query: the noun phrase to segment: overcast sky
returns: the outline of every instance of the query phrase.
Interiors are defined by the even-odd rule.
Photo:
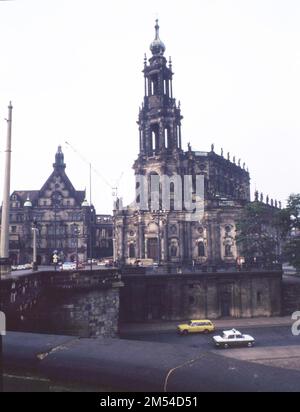
[[[77,190],[88,188],[88,165],[63,142],[67,141],[99,171],[93,174],[93,201],[99,213],[110,213],[112,208],[111,188],[123,173],[119,186],[119,192],[127,203],[133,199],[134,183],[132,164],[138,153],[138,128],[136,123],[139,106],[143,97],[143,58],[145,51],[150,58],[149,46],[154,37],[154,19],[159,16],[160,36],[166,46],[166,57],[172,55],[174,75],[173,89],[175,97],[181,101],[183,120],[182,132],[184,150],[190,141],[194,150],[210,150],[211,143],[215,143],[215,152],[220,153],[221,147],[246,163],[250,170],[252,194],[255,188],[283,202],[291,192],[300,192],[299,176],[300,168],[300,2],[296,0],[158,0],[16,0],[0,2],[0,36],[1,42],[0,93],[0,147],[2,152],[5,143],[7,106],[10,99],[13,103],[13,146],[11,190],[40,189],[51,172],[57,145],[62,144],[67,166],[66,172]],[[3,153],[1,153],[0,197],[2,197]],[[104,176],[110,187],[100,176]]]

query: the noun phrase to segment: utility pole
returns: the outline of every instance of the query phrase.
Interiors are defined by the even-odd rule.
[[[0,264],[1,262],[0,270],[2,275],[10,273],[11,267],[9,261],[9,223],[10,201],[10,187],[11,165],[11,140],[12,118],[12,105],[10,101],[8,108],[7,131],[7,135],[5,155],[4,187],[3,194],[2,214],[1,219],[1,234],[0,257]]]
[[[95,167],[92,166],[91,162],[87,159],[67,141],[65,141],[65,144],[70,147],[73,151],[75,153],[80,157],[82,161],[89,165],[89,190],[90,194],[89,201],[90,205],[89,216],[89,239],[90,261],[90,268],[92,271],[93,248],[93,227],[92,216],[94,210],[92,206],[92,171],[98,175],[112,191],[113,201],[117,201],[118,191],[118,185],[123,175],[123,171],[117,180],[114,186],[107,181],[98,171]],[[114,249],[115,251],[115,246]]]
[[[12,105],[10,101],[8,108],[7,131],[7,135],[5,155],[5,162],[4,183],[3,198],[1,220],[1,229],[0,262],[0,313],[2,308],[1,295],[1,275],[5,275],[11,272],[11,268],[9,260],[9,223],[10,201],[10,186],[11,164],[11,140],[12,118]],[[0,392],[3,392],[3,349],[2,334],[0,330]]]
[[[92,227],[92,215],[93,211],[92,206],[92,166],[90,161],[89,163],[89,181],[90,203],[90,208],[89,221],[90,243],[90,269],[92,272],[93,268],[93,261],[92,263],[93,257],[93,250],[92,252],[93,246],[93,241],[92,236],[93,232]]]
[[[38,267],[37,266],[37,236],[38,228],[36,227],[36,223],[35,221],[32,228],[33,238],[33,262],[32,267],[33,271],[37,271]]]

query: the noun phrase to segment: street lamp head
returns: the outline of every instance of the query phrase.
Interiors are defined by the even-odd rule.
[[[84,199],[84,200],[81,205],[83,207],[89,207],[89,203],[88,203],[87,199]]]
[[[28,195],[27,198],[25,202],[24,203],[24,207],[32,207],[32,201],[31,203],[30,199]]]

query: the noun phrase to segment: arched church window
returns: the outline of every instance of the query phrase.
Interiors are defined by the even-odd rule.
[[[171,257],[176,257],[177,255],[177,246],[174,244],[172,244],[170,250],[171,253]]]
[[[135,245],[132,243],[130,243],[129,248],[129,257],[131,258],[135,258]]]
[[[168,135],[168,130],[166,127],[164,130],[164,146],[167,150],[169,148]]]
[[[201,257],[205,257],[205,246],[203,241],[200,241],[198,244],[198,256]]]
[[[159,209],[160,189],[160,179],[158,173],[154,172],[151,172],[148,179],[148,204],[150,209]]]
[[[231,246],[230,244],[226,244],[225,247],[225,256],[227,257],[231,257],[232,255]]]
[[[159,125],[156,123],[151,125],[151,146],[150,151],[151,149],[153,156],[155,153],[155,151],[158,151],[160,146],[159,135]]]
[[[174,210],[174,193],[175,187],[174,182],[171,182],[170,185],[170,210]]]
[[[170,233],[172,234],[176,234],[177,233],[177,229],[176,225],[172,225],[170,228]]]

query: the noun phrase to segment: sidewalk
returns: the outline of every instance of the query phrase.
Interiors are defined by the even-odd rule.
[[[216,327],[216,329],[247,328],[258,327],[287,326],[292,325],[293,321],[292,321],[290,316],[286,316],[282,317],[271,317],[249,318],[232,318],[212,320]],[[189,320],[185,321],[180,321],[164,322],[160,321],[148,323],[127,323],[121,324],[119,329],[121,335],[158,332],[167,332],[176,330],[177,325],[188,322]]]

